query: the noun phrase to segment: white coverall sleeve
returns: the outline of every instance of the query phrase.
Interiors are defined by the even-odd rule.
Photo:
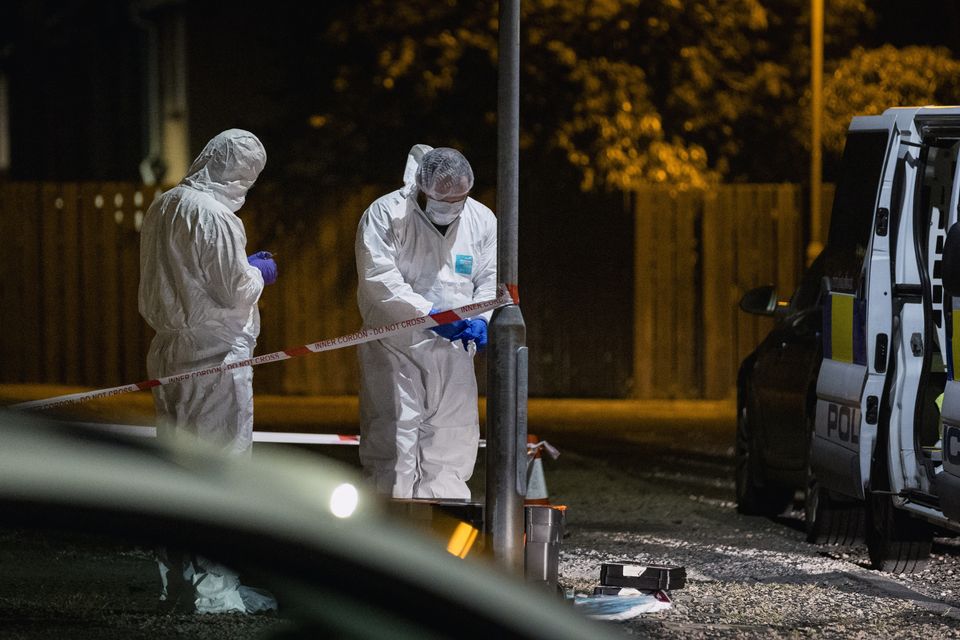
[[[236,309],[256,305],[262,293],[264,286],[263,278],[259,270],[248,263],[245,253],[245,234],[238,220],[231,220],[215,215],[204,224],[197,225],[195,232],[202,235],[196,239],[199,255],[199,260],[208,294],[220,307]]]
[[[474,289],[473,302],[487,301],[497,297],[497,225],[491,225],[486,231],[482,246],[474,282]],[[482,317],[489,323],[493,312],[487,312],[477,317]]]
[[[358,272],[358,285],[361,297],[376,308],[377,317],[387,324],[429,314],[433,306],[427,299],[413,291],[412,287],[405,280],[398,267],[398,254],[397,239],[390,224],[390,218],[376,203],[364,213],[358,227],[355,249]]]

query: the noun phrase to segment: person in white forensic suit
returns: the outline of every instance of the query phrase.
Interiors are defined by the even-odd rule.
[[[159,196],[149,208],[141,228],[139,302],[139,312],[156,333],[147,356],[148,376],[158,378],[251,358],[261,326],[257,303],[265,286],[277,280],[277,265],[268,252],[245,255],[246,236],[243,223],[236,214],[266,163],[266,152],[260,140],[247,130],[229,129],[211,139],[179,184]],[[252,368],[244,367],[153,388],[159,438],[191,437],[234,457],[248,458],[252,444],[253,414]],[[170,602],[189,585],[194,605],[197,612],[251,611],[261,609],[266,603],[257,594],[242,587],[236,574],[210,560],[196,556],[169,558],[161,551],[162,601]]]
[[[360,457],[364,474],[379,493],[398,498],[470,498],[467,483],[475,466],[479,433],[477,386],[473,363],[475,353],[486,345],[488,314],[431,329],[420,329],[360,345]],[[376,200],[365,211],[358,226],[355,248],[358,273],[358,303],[365,327],[376,327],[496,297],[497,222],[492,210],[468,196],[475,180],[468,160],[457,150],[415,145],[409,153],[403,187]]]

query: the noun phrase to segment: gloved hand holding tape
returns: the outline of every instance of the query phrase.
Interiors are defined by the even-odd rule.
[[[461,307],[424,316],[412,318],[384,326],[361,330],[350,334],[307,344],[292,348],[221,365],[116,387],[18,403],[8,407],[12,409],[29,410],[48,409],[152,388],[158,386],[219,373],[238,368],[285,360],[309,354],[335,350],[405,333],[415,329],[427,329],[463,320],[515,302],[509,287],[501,283],[496,299],[468,304]]]

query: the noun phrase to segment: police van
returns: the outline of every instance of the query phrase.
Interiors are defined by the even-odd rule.
[[[796,488],[804,488],[808,540],[844,543],[865,538],[873,567],[891,572],[917,571],[926,564],[935,530],[960,531],[960,227],[956,227],[960,205],[960,107],[891,108],[879,116],[854,117],[848,131],[826,245],[789,301],[779,301],[773,286],[750,290],[740,303],[743,310],[777,317],[776,327],[758,349],[743,361],[738,382],[737,506],[744,513],[773,513],[784,508]]]

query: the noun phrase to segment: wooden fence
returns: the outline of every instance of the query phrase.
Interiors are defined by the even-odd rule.
[[[702,192],[679,192],[655,187],[637,193],[635,239],[634,398],[724,398],[734,394],[738,365],[772,328],[772,320],[742,313],[737,306],[745,291],[764,284],[775,284],[782,299],[791,296],[804,266],[805,246],[802,230],[802,197],[798,185],[733,184]],[[824,188],[824,207],[828,212],[833,200],[833,185]]]
[[[526,210],[521,287],[531,349],[531,394],[653,398],[722,398],[732,394],[738,362],[770,328],[770,322],[740,313],[736,304],[744,291],[760,284],[777,283],[784,296],[791,292],[802,267],[801,196],[796,185],[724,185],[704,195],[649,188],[636,194],[634,213],[622,208],[615,219],[634,225],[633,246],[629,237],[618,239],[613,257],[602,217],[591,211],[591,220],[600,220],[592,235],[584,235],[582,214],[575,212],[562,221],[554,209],[542,214]],[[145,356],[151,334],[137,313],[139,226],[155,190],[124,183],[0,183],[0,236],[4,241],[6,271],[0,282],[0,382],[46,382],[110,387],[146,378]],[[364,189],[346,196],[331,195],[312,201],[286,202],[281,191],[258,187],[241,213],[248,230],[248,250],[268,249],[277,253],[281,277],[261,298],[262,331],[257,353],[265,353],[355,331],[361,325],[355,302],[354,233],[360,213],[378,194],[378,189]],[[305,394],[354,394],[359,380],[354,348],[258,367],[254,382],[258,392]],[[303,219],[317,219],[317,223],[266,234],[255,224],[278,207],[295,208]],[[584,326],[576,307],[587,304],[603,326]],[[623,251],[633,252],[633,269],[624,268]],[[615,198],[603,206],[622,207]]]
[[[146,330],[137,310],[139,222],[154,193],[128,184],[58,184],[12,183],[0,185],[0,234],[6,251],[6,275],[0,279],[0,354],[3,382],[57,382],[71,384],[102,385],[143,378]]]
[[[138,314],[139,226],[156,191],[136,185],[116,183],[49,184],[0,183],[0,234],[7,251],[7,273],[0,281],[0,382],[43,382],[97,386],[111,386],[146,379],[145,359],[152,333]],[[281,276],[275,286],[267,287],[260,301],[262,325],[258,354],[352,332],[361,326],[355,302],[356,280],[352,257],[353,239],[359,214],[375,196],[375,191],[363,190],[347,199],[330,198],[315,205],[326,213],[308,234],[298,229],[271,239],[267,248],[277,253]],[[350,393],[356,390],[357,370],[355,350],[349,349],[257,368],[254,382],[258,390],[291,393]],[[282,199],[251,197],[244,210],[250,251],[261,246],[255,221],[260,209],[284,205]]]
[[[368,205],[382,193],[377,188],[365,188],[347,195],[331,194],[308,204],[285,202],[282,197],[250,199],[250,210],[244,209],[244,216],[253,220],[267,218],[267,207],[288,206],[304,213],[304,217],[317,220],[316,224],[282,231],[263,244],[255,225],[248,236],[248,247],[262,247],[276,253],[280,274],[276,284],[266,288],[260,304],[262,326],[257,352],[266,353],[355,332],[362,324],[356,301],[357,280],[354,256],[354,241],[359,218]],[[277,393],[300,394],[352,394],[357,392],[359,376],[356,349],[347,348],[258,367],[255,377],[256,388]],[[316,207],[314,212],[304,211],[304,207]]]

